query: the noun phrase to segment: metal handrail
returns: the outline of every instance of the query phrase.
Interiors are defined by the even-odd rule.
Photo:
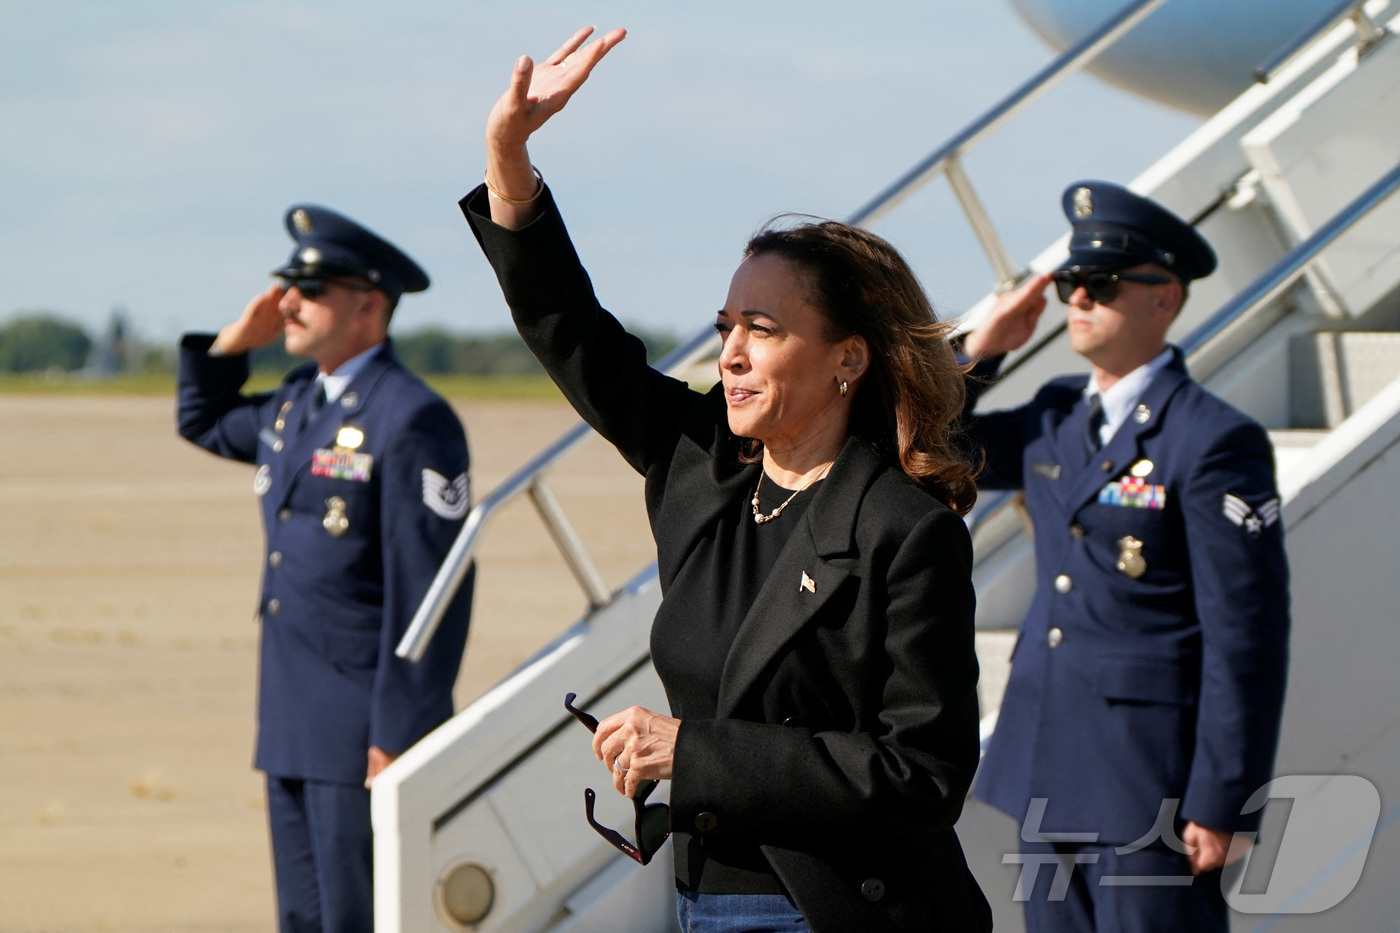
[[[603,605],[610,596],[596,568],[553,497],[541,483],[541,476],[594,432],[586,423],[579,421],[559,438],[525,464],[489,493],[470,510],[462,529],[445,558],[395,651],[397,656],[416,662],[420,659],[466,575],[475,549],[487,523],[499,509],[522,493],[529,493],[563,556],[588,596],[592,609]],[[676,347],[656,364],[656,368],[670,375],[683,370],[705,355],[715,337],[714,329],[707,329]]]
[[[1363,52],[1372,47],[1388,34],[1387,30],[1377,25],[1365,11],[1366,0],[1343,0],[1301,32],[1254,70],[1253,76],[1256,83],[1265,84],[1282,67],[1313,41],[1317,35],[1330,30],[1346,19],[1352,19],[1357,35],[1358,42]]]
[[[1019,278],[1019,271],[1010,260],[988,217],[975,197],[960,164],[961,157],[976,144],[1066,78],[1082,69],[1168,0],[1133,0],[1026,81],[984,114],[908,171],[849,218],[852,225],[867,225],[881,218],[906,198],[941,173],[947,173],[955,194],[1002,285]]]
[[[1188,356],[1196,352],[1244,314],[1270,301],[1301,277],[1319,253],[1383,202],[1400,187],[1400,164],[1397,165],[1315,231],[1311,236],[1291,249],[1272,266],[1193,330],[1178,346]]]
[[[1275,298],[1300,278],[1323,250],[1392,195],[1400,188],[1400,164],[1397,164],[1364,192],[1339,211],[1305,240],[1288,251],[1269,268],[1201,323],[1177,344],[1185,357],[1191,357],[1232,324]],[[973,534],[995,515],[1010,505],[1014,492],[999,491],[989,497],[968,526]]]

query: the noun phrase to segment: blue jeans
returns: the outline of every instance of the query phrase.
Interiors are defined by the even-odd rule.
[[[677,916],[683,933],[808,933],[809,928],[791,898],[782,894],[704,894],[688,891],[677,891]]]

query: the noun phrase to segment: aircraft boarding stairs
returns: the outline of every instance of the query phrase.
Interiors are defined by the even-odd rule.
[[[1293,579],[1293,662],[1277,774],[1362,775],[1380,790],[1382,816],[1374,838],[1345,838],[1295,891],[1267,890],[1269,869],[1298,853],[1278,844],[1289,808],[1270,805],[1262,843],[1246,865],[1243,892],[1256,895],[1252,914],[1235,914],[1235,930],[1393,930],[1400,894],[1392,882],[1400,857],[1400,832],[1387,832],[1400,810],[1400,678],[1395,677],[1400,576],[1391,526],[1400,504],[1400,199],[1386,199],[1400,184],[1400,46],[1383,27],[1400,28],[1400,0],[1341,6],[1271,64],[1260,81],[1136,179],[1132,186],[1196,222],[1221,255],[1221,271],[1197,284],[1173,334],[1197,380],[1263,422],[1274,439]],[[669,846],[645,869],[621,856],[586,825],[582,788],[599,788],[598,820],[631,836],[632,807],[609,791],[582,729],[562,708],[563,693],[575,691],[583,708],[611,711],[636,704],[665,710],[665,697],[649,662],[648,631],[659,597],[654,564],[610,594],[543,478],[589,432],[581,424],[478,504],[399,652],[420,654],[494,510],[521,492],[530,495],[589,599],[590,611],[538,654],[383,772],[374,787],[376,929],[382,931],[659,931],[675,929]],[[1033,588],[1030,530],[1016,497],[987,494],[969,519],[974,535],[984,739],[993,728],[1014,635]],[[868,224],[932,176],[946,176],[1004,284],[1018,276],[959,163],[964,151],[1070,71],[1077,69],[1166,0],[1137,0],[854,216]],[[1016,822],[970,800],[957,829],[1002,930],[1021,930],[1019,906],[1011,900],[1020,866],[1003,864],[1001,854],[1016,851]],[[1070,349],[1052,307],[1028,348],[1007,361],[1005,378],[985,394],[984,409],[1018,404],[1049,377],[1086,368]],[[1305,915],[1331,883],[1362,867],[1366,868],[1353,894],[1325,915]],[[672,354],[671,363],[687,367],[713,348],[703,333]],[[1060,240],[1029,264],[1032,270],[1057,266],[1065,248]],[[990,294],[966,315],[970,327],[994,299]],[[1045,196],[1054,197],[1064,179],[1049,179]]]

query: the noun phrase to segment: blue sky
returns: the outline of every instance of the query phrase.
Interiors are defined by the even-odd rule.
[[[465,332],[496,331],[510,326],[498,289],[454,203],[481,178],[483,120],[521,52],[543,58],[578,25],[627,26],[630,33],[570,105],[536,140],[531,153],[553,188],[604,303],[626,322],[686,335],[711,321],[747,235],[770,216],[787,210],[842,218],[1053,57],[1003,0],[850,2],[565,3],[321,0],[5,0],[0,41],[0,319],[35,308],[52,310],[97,328],[119,304],[148,339],[167,340],[188,329],[215,329],[234,316],[291,250],[280,221],[287,204],[306,200],[340,209],[398,243],[429,270],[435,286],[404,301],[394,326],[401,331],[432,325]],[[1127,182],[1196,126],[1199,120],[1145,103],[1086,76],[1068,82],[970,157],[969,170],[1018,261],[1026,261],[1063,229],[1057,195],[1068,181],[1086,176]],[[992,277],[943,182],[937,182],[876,228],[905,250],[940,310],[956,314],[988,289]]]

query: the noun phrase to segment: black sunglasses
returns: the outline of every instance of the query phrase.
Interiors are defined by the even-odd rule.
[[[635,846],[619,833],[598,823],[594,817],[595,791],[587,787],[584,792],[586,817],[589,824],[606,840],[617,849],[643,866],[647,865],[669,836],[669,806],[663,803],[645,804],[648,798],[658,785],[656,780],[643,780],[638,784],[633,801],[635,816],[635,835],[639,843]],[[595,734],[599,723],[593,716],[573,706],[576,694],[571,692],[565,696],[564,708],[591,732]]]
[[[284,289],[297,288],[303,298],[314,301],[319,298],[328,285],[338,285],[357,292],[365,293],[375,290],[373,286],[355,281],[342,278],[316,277],[281,277]]]
[[[1067,305],[1076,290],[1082,286],[1093,301],[1099,304],[1107,304],[1113,301],[1117,296],[1119,281],[1126,281],[1154,285],[1168,284],[1172,279],[1160,275],[1098,272],[1087,273],[1062,270],[1052,274],[1059,300]]]

